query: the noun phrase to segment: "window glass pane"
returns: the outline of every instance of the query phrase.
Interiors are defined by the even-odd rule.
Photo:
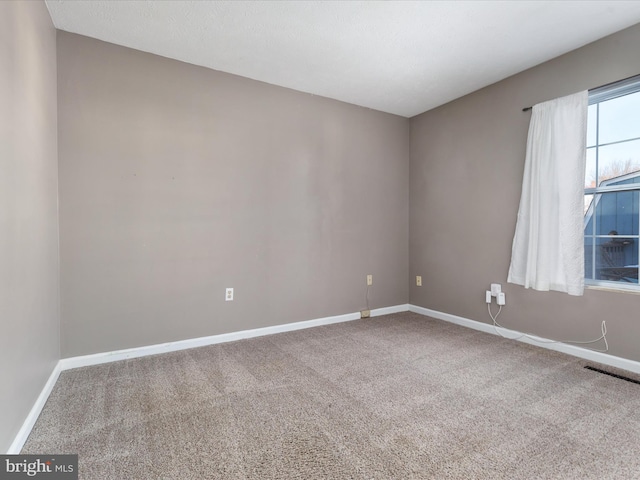
[[[616,192],[604,193],[596,195],[596,235],[638,235],[638,211],[639,191],[627,191],[625,192]]]
[[[612,85],[609,89],[599,89],[589,98],[600,103],[588,106],[587,143],[584,185],[585,189],[629,185],[640,187],[640,83],[627,81]],[[584,196],[584,214],[585,280],[612,282],[640,287],[638,282],[640,231],[640,189],[634,191],[600,192]],[[636,92],[602,101],[598,100],[632,90]]]
[[[584,215],[587,215],[591,206],[593,199],[594,195],[585,195],[584,198]]]
[[[602,238],[597,238],[595,246],[596,259],[595,270],[595,279],[621,282],[626,283],[638,283],[638,238],[616,238],[612,239]]]
[[[595,241],[594,237],[585,235],[584,243],[585,265],[585,279],[595,279],[595,273],[593,269],[593,258]]]
[[[597,135],[596,137],[597,127],[597,104],[588,106],[588,111],[587,136],[587,147],[596,145]]]
[[[592,188],[596,186],[596,182],[597,178],[596,173],[596,147],[587,149],[586,154],[585,184],[585,188]]]
[[[636,140],[602,147],[598,147],[598,166],[599,186],[604,181],[614,179],[631,173],[640,171],[640,140]],[[615,181],[608,181],[605,185],[614,185],[619,183]],[[624,179],[618,180],[622,184]]]
[[[599,118],[599,144],[640,137],[640,92],[630,94],[600,103]]]

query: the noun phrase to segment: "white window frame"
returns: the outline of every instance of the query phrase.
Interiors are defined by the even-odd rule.
[[[591,254],[592,272],[585,272],[585,285],[615,289],[628,290],[640,293],[640,283],[631,283],[616,281],[595,279],[590,277],[595,277],[597,244],[598,239],[610,239],[610,235],[596,235],[597,228],[595,220],[595,212],[602,193],[632,191],[640,191],[640,183],[634,184],[610,185],[608,181],[603,181],[600,186],[584,189],[584,195],[594,195],[589,209],[594,217],[592,235],[585,234],[585,238],[592,238],[591,252],[587,252],[585,244],[585,255]],[[587,146],[587,150],[596,149],[596,179],[599,172],[598,153],[600,147],[622,143],[636,140],[640,140],[640,136],[608,143],[599,144],[599,103],[634,93],[640,92],[640,74],[630,78],[594,89],[589,91],[589,105],[598,105],[596,116],[596,141],[594,146]],[[640,264],[640,231],[638,235],[623,235],[623,237],[633,237],[636,241],[636,245],[639,250],[638,257]],[[591,216],[585,213],[584,222],[584,228],[586,229]],[[624,178],[616,178],[617,182]]]

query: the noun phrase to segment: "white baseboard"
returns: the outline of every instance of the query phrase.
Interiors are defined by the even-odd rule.
[[[19,454],[43,408],[60,374],[61,370],[60,362],[58,362],[54,368],[41,392],[25,420],[14,440],[6,453],[9,454]]]
[[[380,308],[371,310],[371,317],[386,315],[396,313],[409,311],[409,304],[403,304],[399,305]]]
[[[491,334],[498,335],[501,333],[506,337],[510,337],[521,342],[564,353],[577,357],[633,372],[640,373],[640,362],[635,361],[588,349],[564,343],[542,343],[552,341],[542,337],[530,335],[526,337],[515,338],[523,335],[521,332],[504,328],[497,328],[500,332],[499,334],[492,324],[485,323],[454,315],[413,305],[409,305],[409,311],[420,314]]]
[[[267,335],[297,330],[360,319],[360,312],[333,316],[304,321],[260,328],[210,336],[120,350],[67,358],[60,360],[61,369],[65,370],[152,355],[199,347]],[[371,310],[371,317],[410,310],[408,304],[393,306]]]

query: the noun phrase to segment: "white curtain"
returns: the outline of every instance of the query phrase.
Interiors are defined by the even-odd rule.
[[[534,105],[528,135],[524,176],[508,278],[508,282],[543,291],[554,290],[582,296],[584,288],[584,181],[586,154],[586,135],[588,91],[578,93],[539,104]]]

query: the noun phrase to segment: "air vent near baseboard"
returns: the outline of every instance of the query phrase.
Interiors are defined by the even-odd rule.
[[[584,368],[590,370],[607,375],[636,384],[640,384],[640,381],[627,377],[609,372],[593,367],[589,366],[585,366]]]

